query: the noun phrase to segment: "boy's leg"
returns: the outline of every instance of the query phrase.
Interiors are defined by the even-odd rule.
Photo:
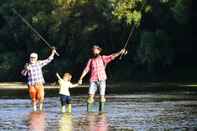
[[[66,109],[65,103],[66,105],[65,100],[65,96],[60,94],[60,98],[61,106],[61,112],[64,113],[65,113]]]
[[[72,111],[71,98],[71,96],[67,96],[67,112],[69,113],[73,112]]]
[[[104,111],[104,105],[106,101],[105,97],[106,85],[106,81],[101,81],[99,82],[100,94],[100,98],[99,107],[99,111],[102,112]]]
[[[37,93],[38,91],[37,97],[39,101],[39,110],[42,111],[43,111],[44,95],[44,88],[43,84],[37,84],[36,87]]]
[[[87,110],[88,112],[92,112],[92,108],[94,101],[94,95],[97,89],[97,85],[95,81],[91,82],[90,83],[89,92],[89,96],[87,102]]]
[[[37,93],[34,85],[29,85],[28,88],[29,90],[29,94],[31,98],[32,102],[33,111],[37,111],[37,107],[36,104],[37,106],[37,101],[36,96],[37,98]]]

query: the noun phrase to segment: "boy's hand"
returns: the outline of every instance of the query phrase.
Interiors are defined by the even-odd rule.
[[[80,85],[82,84],[82,80],[81,78],[78,82],[79,86]]]

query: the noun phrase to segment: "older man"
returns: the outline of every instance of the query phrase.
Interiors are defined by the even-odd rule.
[[[89,96],[89,97],[87,101],[87,109],[89,113],[92,109],[92,105],[94,101],[94,96],[97,89],[98,88],[99,88],[100,94],[100,102],[99,111],[103,111],[105,100],[106,102],[105,98],[106,82],[107,77],[105,69],[108,63],[110,62],[122,54],[123,54],[127,51],[124,49],[116,53],[114,53],[110,55],[100,55],[100,54],[102,50],[98,45],[94,45],[92,48],[93,57],[89,59],[85,68],[80,78],[79,83],[82,84],[82,81],[84,77],[85,77],[88,72],[91,72],[90,79]]]
[[[44,87],[43,85],[45,82],[43,77],[42,68],[43,67],[49,63],[54,59],[54,54],[55,56],[56,51],[57,50],[53,49],[51,54],[47,59],[43,60],[38,60],[38,54],[36,53],[32,53],[30,54],[30,58],[29,63],[26,64],[24,69],[21,71],[22,75],[27,76],[27,83],[29,91],[30,96],[32,100],[33,111],[37,111],[37,103],[39,103],[39,108],[41,112],[43,110],[44,94]]]

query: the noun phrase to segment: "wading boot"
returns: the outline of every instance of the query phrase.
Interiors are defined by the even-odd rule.
[[[65,105],[64,104],[61,108],[61,112],[64,113],[65,113],[66,109]]]
[[[99,112],[104,112],[104,110],[105,112],[104,107],[106,100],[104,97],[101,97],[101,99],[99,103]]]
[[[89,97],[87,103],[87,112],[93,112],[93,108],[94,100],[92,97]]]
[[[43,111],[43,103],[40,103],[39,106],[39,110],[42,111]]]
[[[69,104],[67,106],[67,113],[71,113],[72,111],[72,106],[73,105]]]
[[[36,104],[32,104],[33,108],[33,111],[36,112],[37,110],[37,105]]]

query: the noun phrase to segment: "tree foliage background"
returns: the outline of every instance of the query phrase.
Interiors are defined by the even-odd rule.
[[[66,71],[73,73],[75,79],[78,78],[90,55],[90,47],[94,44],[98,44],[104,48],[103,54],[109,54],[117,51],[121,49],[126,41],[129,33],[132,26],[136,26],[135,32],[129,42],[128,50],[129,54],[120,61],[115,61],[107,68],[109,79],[122,81],[133,80],[153,81],[160,80],[189,80],[190,77],[195,77],[196,71],[195,66],[197,65],[194,59],[196,54],[195,51],[196,47],[192,42],[192,29],[191,0],[27,0],[0,0],[0,81],[20,81],[23,79],[19,73],[23,67],[24,63],[28,61],[29,54],[34,51],[39,53],[39,58],[44,59],[49,55],[50,51],[36,35],[11,11],[13,7],[24,16],[37,31],[50,43],[56,47],[61,56],[56,58],[50,65],[43,69],[46,79],[51,82],[55,80],[55,72],[62,73]]]

